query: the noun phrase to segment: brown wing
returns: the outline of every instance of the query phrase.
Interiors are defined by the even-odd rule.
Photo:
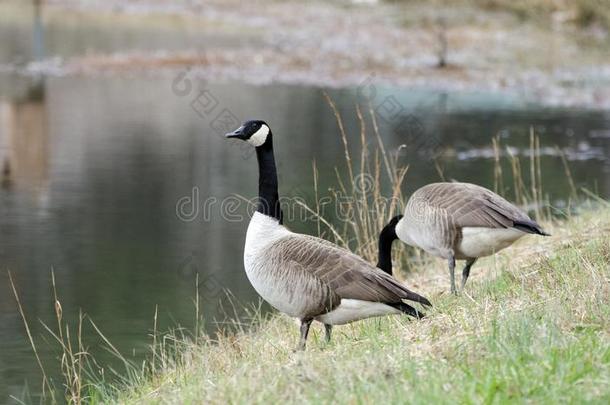
[[[412,198],[418,201],[444,211],[451,224],[456,227],[473,227],[506,228],[514,227],[520,224],[538,225],[521,210],[500,196],[485,188],[470,183],[435,183],[423,187],[415,192]]]
[[[307,270],[304,266],[297,262],[292,260],[286,260],[277,270],[284,276],[279,278],[283,281],[276,284],[275,288],[283,288],[289,297],[289,301],[293,303],[298,301],[302,307],[308,308],[308,313],[313,316],[330,311],[338,306],[341,301],[341,297],[326,283],[321,279]]]
[[[281,265],[293,268],[300,268],[314,275],[319,279],[341,298],[362,300],[376,302],[394,303],[407,299],[427,305],[431,305],[427,299],[409,290],[395,279],[386,273],[378,269],[358,256],[325,240],[306,235],[296,234],[280,239],[269,248],[274,250],[273,256],[280,257],[282,261]]]

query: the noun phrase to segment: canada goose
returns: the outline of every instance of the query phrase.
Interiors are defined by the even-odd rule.
[[[259,197],[257,209],[251,219],[247,230],[244,253],[244,265],[248,279],[259,295],[276,309],[300,320],[300,339],[297,349],[304,350],[309,329],[313,319],[325,324],[326,340],[330,341],[332,325],[339,325],[374,316],[403,313],[420,318],[422,313],[402,301],[404,299],[430,306],[430,302],[425,298],[409,290],[391,276],[369,264],[363,259],[347,250],[325,240],[307,235],[293,233],[283,226],[283,216],[279,201],[277,173],[274,156],[271,130],[265,122],[257,120],[247,122],[225,137],[247,141],[256,148],[259,173]]]
[[[390,236],[393,228],[397,237],[405,243],[420,248],[433,255],[448,260],[452,294],[456,294],[454,269],[456,260],[467,260],[462,272],[461,288],[464,288],[472,266],[478,258],[493,254],[510,245],[525,234],[549,235],[523,211],[490,190],[474,184],[454,182],[455,183],[433,183],[416,190],[409,199],[402,218],[394,217],[384,230]],[[381,268],[391,274],[391,260],[389,266],[385,262]],[[385,244],[384,259],[389,257],[389,247]]]

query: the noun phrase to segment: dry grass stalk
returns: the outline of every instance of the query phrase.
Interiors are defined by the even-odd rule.
[[[38,352],[37,347],[32,336],[31,331],[16,288],[10,271],[8,271],[8,275],[10,284],[17,304],[18,308],[31,347],[42,375],[42,399],[45,399],[47,394],[51,396],[51,400],[55,403],[54,396],[54,391],[51,386]]]

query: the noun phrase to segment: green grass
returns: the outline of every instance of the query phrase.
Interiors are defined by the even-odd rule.
[[[556,403],[609,403],[610,395],[610,210],[606,206],[546,227],[554,234],[548,238],[527,237],[515,246],[477,264],[464,294],[457,297],[447,294],[448,281],[443,263],[439,261],[411,275],[405,282],[428,295],[435,305],[426,320],[414,321],[399,316],[367,320],[336,328],[332,343],[325,345],[321,328],[314,329],[305,352],[293,353],[299,330],[293,320],[281,315],[272,315],[256,321],[253,328],[214,339],[206,338],[197,343],[179,339],[174,355],[158,354],[154,373],[145,373],[117,391],[107,388],[95,394],[95,401],[125,403],[169,403],[324,402],[366,403],[376,401],[387,403],[506,403],[511,402]]]

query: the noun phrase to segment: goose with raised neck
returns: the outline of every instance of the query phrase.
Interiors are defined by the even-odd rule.
[[[420,319],[423,315],[421,311],[404,302],[408,300],[429,306],[430,302],[424,297],[412,291],[391,276],[349,251],[325,240],[308,235],[293,233],[282,224],[283,216],[279,201],[277,173],[273,150],[273,136],[269,127],[263,120],[247,121],[226,137],[246,141],[256,148],[259,171],[259,204],[248,226],[244,251],[244,265],[248,279],[259,295],[272,306],[283,313],[300,320],[300,338],[297,349],[304,349],[310,326],[314,320],[325,325],[326,339],[330,340],[333,325],[341,325],[369,317],[403,313]]]

